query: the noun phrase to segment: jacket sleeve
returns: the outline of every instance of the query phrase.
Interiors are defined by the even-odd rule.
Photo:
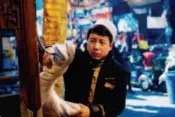
[[[113,92],[111,96],[109,96],[107,101],[103,104],[93,105],[89,105],[90,110],[90,114],[91,116],[89,117],[115,117],[119,115],[123,111],[125,107],[126,93],[127,89],[126,91],[126,84],[128,75],[128,71],[127,73],[126,71],[122,69],[122,70],[119,71],[119,75],[116,77],[120,77],[119,81],[118,79],[117,82],[117,83],[114,89],[113,88]]]

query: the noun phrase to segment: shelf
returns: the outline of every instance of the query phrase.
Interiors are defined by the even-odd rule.
[[[19,96],[20,94],[21,93],[17,93],[13,94],[0,94],[0,98],[4,98],[12,96]]]
[[[16,79],[20,76],[0,76],[0,80],[8,80],[13,79],[11,80]]]

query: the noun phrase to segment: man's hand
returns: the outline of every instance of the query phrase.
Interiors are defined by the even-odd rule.
[[[47,51],[51,53],[55,53],[57,55],[53,56],[46,53],[44,53],[43,60],[43,66],[48,66],[46,67],[51,68],[53,64],[53,61],[57,63],[58,65],[63,63],[67,63],[70,64],[74,57],[75,52],[75,48],[76,48],[74,43],[70,41],[68,41],[64,44],[56,44],[51,47],[46,49]]]
[[[44,53],[43,60],[43,66],[48,66],[46,67],[51,68],[52,66],[52,62],[51,55],[50,55],[46,53]]]
[[[81,109],[82,107],[81,113],[76,116],[78,117],[90,117],[90,110],[88,106],[81,104],[80,103]]]

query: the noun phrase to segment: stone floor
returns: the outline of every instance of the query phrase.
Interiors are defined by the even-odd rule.
[[[134,93],[129,93],[127,94],[126,107],[122,114],[118,117],[175,117],[175,104],[170,104],[169,98],[167,94],[167,93],[156,92],[154,91],[149,91],[145,92],[140,90],[141,89],[134,88]]]

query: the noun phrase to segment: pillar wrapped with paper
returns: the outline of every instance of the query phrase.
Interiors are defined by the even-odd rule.
[[[44,0],[44,9],[43,24],[43,41],[44,45],[52,45],[56,43],[64,43],[65,39],[66,41],[67,24],[67,0]]]

